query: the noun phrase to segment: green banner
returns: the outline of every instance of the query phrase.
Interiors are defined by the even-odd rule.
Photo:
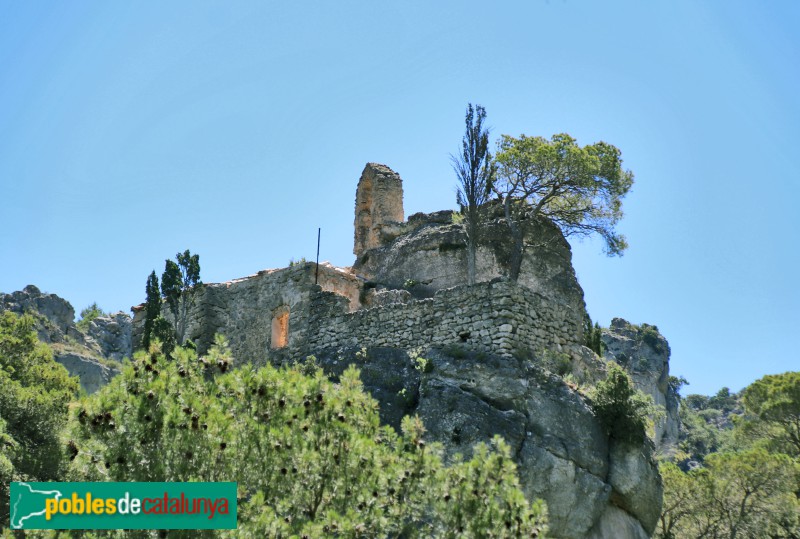
[[[76,482],[72,483],[12,482],[10,490],[10,524],[12,529],[235,529],[237,525],[237,484],[233,482],[208,483],[204,482],[169,483],[147,482],[132,483],[120,482]]]

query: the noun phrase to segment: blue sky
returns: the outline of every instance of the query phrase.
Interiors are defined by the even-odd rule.
[[[317,226],[322,227],[322,258],[338,265],[351,265],[354,191],[365,162],[384,162],[404,177],[406,214],[455,207],[454,178],[447,155],[458,150],[467,101],[485,105],[494,135],[570,133],[585,145],[602,139],[617,146],[636,178],[620,228],[631,244],[624,258],[604,258],[599,241],[574,244],[574,262],[591,316],[607,326],[613,316],[656,324],[672,344],[672,373],[683,375],[692,383],[684,392],[712,393],[724,385],[737,390],[762,375],[800,369],[795,337],[799,325],[797,279],[800,181],[796,159],[800,142],[800,2],[697,1],[355,2],[0,2],[0,291],[11,292],[31,283],[70,300],[78,311],[95,300],[106,310],[124,310],[143,300],[147,273],[163,270],[164,259],[187,248],[200,254],[204,281],[224,281],[314,255]]]

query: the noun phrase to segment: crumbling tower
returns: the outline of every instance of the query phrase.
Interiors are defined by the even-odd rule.
[[[381,245],[381,228],[385,225],[391,223],[400,223],[404,221],[402,180],[398,174],[385,165],[374,163],[367,163],[363,171],[357,187],[355,209],[354,236],[354,253],[358,260],[368,250]]]

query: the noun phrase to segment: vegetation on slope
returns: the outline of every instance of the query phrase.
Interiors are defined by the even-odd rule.
[[[0,526],[5,526],[8,521],[9,482],[14,481],[46,481],[59,479],[63,474],[62,444],[60,438],[60,432],[67,419],[67,407],[78,391],[78,380],[69,376],[65,368],[54,361],[50,349],[38,341],[34,328],[35,320],[29,315],[20,316],[7,311],[0,314]]]
[[[204,357],[198,358],[193,350],[178,347],[169,360],[155,341],[147,352],[142,352],[104,389],[74,406],[67,433],[71,461],[67,477],[76,481],[238,481],[240,509],[238,536],[253,537],[390,537],[542,537],[545,529],[544,506],[539,502],[529,503],[522,494],[508,446],[499,438],[476,448],[472,460],[443,464],[439,445],[425,443],[422,422],[409,416],[404,420],[402,434],[379,424],[376,401],[363,392],[358,371],[350,367],[336,385],[311,364],[280,368],[231,367],[233,361],[223,339]],[[208,537],[229,532],[207,531]],[[202,532],[192,531],[185,534],[195,536]]]
[[[661,470],[665,490],[664,501],[657,537],[668,539],[697,538],[799,538],[800,534],[800,449],[794,442],[800,420],[800,372],[767,376],[753,383],[739,394],[733,394],[725,387],[712,397],[690,395],[682,399],[681,416],[683,430],[678,463],[662,463]]]

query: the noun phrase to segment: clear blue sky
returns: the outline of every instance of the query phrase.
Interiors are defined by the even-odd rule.
[[[404,177],[406,214],[455,207],[454,178],[447,155],[458,150],[466,102],[484,104],[494,133],[540,135],[568,132],[584,144],[604,140],[619,147],[636,180],[621,227],[631,246],[624,258],[605,259],[597,241],[574,245],[574,260],[591,316],[607,326],[613,316],[657,325],[673,346],[672,372],[689,378],[688,392],[711,393],[725,385],[737,390],[764,374],[800,369],[797,349],[800,176],[796,160],[800,143],[800,2],[677,1],[361,2],[0,2],[0,291],[11,292],[31,283],[70,300],[78,311],[95,300],[106,310],[125,310],[144,299],[145,278],[152,269],[162,272],[165,259],[186,248],[199,253],[205,282],[224,281],[314,255],[317,226],[323,227],[322,258],[338,265],[351,265],[354,188],[366,161],[384,162]]]

